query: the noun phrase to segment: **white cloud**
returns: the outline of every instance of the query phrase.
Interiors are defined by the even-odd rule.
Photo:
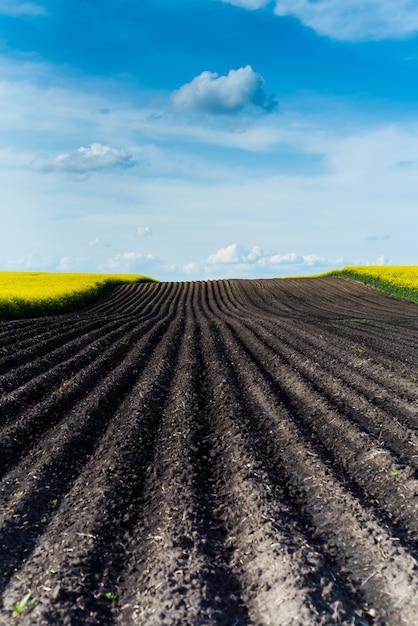
[[[125,252],[116,255],[105,262],[99,265],[99,270],[104,271],[105,270],[123,272],[130,272],[132,271],[141,273],[142,269],[141,266],[155,260],[154,255],[135,252]]]
[[[264,260],[268,262],[268,263],[277,265],[278,264],[290,264],[303,262],[303,258],[295,253],[289,253],[285,254],[276,254],[272,255]]]
[[[133,261],[142,260],[144,259],[151,260],[154,258],[153,255],[134,252],[124,252],[126,253],[116,255],[113,260],[120,261]]]
[[[273,253],[264,251],[261,247],[255,246],[251,248],[235,244],[220,248],[215,254],[209,256],[203,263],[203,272],[208,278],[241,277],[256,278],[289,275],[306,275],[323,272],[344,265],[344,258],[328,258],[313,254],[298,254],[294,252],[286,253]]]
[[[231,244],[224,248],[219,249],[214,255],[210,255],[207,260],[209,264],[228,263],[238,263],[240,256],[237,244]]]
[[[149,227],[138,227],[137,232],[138,236],[140,237],[144,237],[152,235],[152,229]]]
[[[207,71],[203,72],[189,83],[185,84],[172,94],[172,101],[176,109],[190,111],[202,111],[215,114],[224,113],[235,113],[249,106],[254,106],[270,112],[276,108],[277,103],[273,96],[266,94],[264,77],[253,71],[252,66],[248,66],[234,70],[230,70],[227,76],[220,76],[216,73]]]
[[[371,40],[378,40],[409,37],[418,32],[418,8],[416,0],[279,0],[275,0],[275,13],[279,16],[292,16],[297,18],[305,25],[315,30],[318,34],[328,36],[334,39],[348,41]],[[220,1],[249,10],[254,10],[266,7],[271,4],[272,0],[222,0]]]
[[[0,15],[4,15],[13,17],[30,16],[47,15],[46,9],[42,6],[32,2],[19,2],[19,0],[0,0]]]
[[[95,239],[88,242],[88,246],[94,247],[98,245],[100,241],[100,239],[98,238]]]
[[[235,6],[242,7],[247,9],[252,10],[258,9],[270,4],[271,0],[221,0],[221,2],[227,3]]]
[[[191,262],[184,265],[183,264],[183,269],[184,273],[189,274],[198,274],[199,272],[199,267],[197,263],[195,263]]]
[[[389,258],[384,255],[382,255],[377,259],[376,264],[379,265],[389,265],[393,263],[393,261]]]
[[[57,271],[69,271],[72,267],[72,262],[70,257],[66,256],[61,258],[57,267]]]
[[[293,16],[297,18],[305,25],[313,29],[320,34],[328,36],[335,39],[351,41],[362,40],[381,40],[389,38],[402,38],[410,36],[418,31],[418,8],[416,0],[308,0],[276,0],[275,13],[280,16]]]
[[[299,255],[293,252],[284,254],[269,254],[264,252],[261,247],[257,246],[249,248],[235,244],[231,244],[224,248],[220,248],[215,254],[211,255],[207,258],[207,262],[211,265],[236,264],[255,265],[262,267],[266,266],[289,265],[297,264],[310,266],[324,263],[327,260],[315,255]]]
[[[75,175],[84,178],[91,173],[114,168],[123,168],[132,167],[135,163],[131,154],[128,152],[97,143],[92,143],[88,148],[84,147],[79,147],[75,153],[64,153],[49,161],[38,159],[34,161],[32,165],[33,169],[44,172],[50,172],[57,171]]]
[[[208,264],[221,264],[244,263],[260,263],[263,256],[263,251],[259,246],[255,246],[250,249],[243,246],[240,246],[234,243],[224,248],[220,248],[214,255],[210,255],[207,259]]]

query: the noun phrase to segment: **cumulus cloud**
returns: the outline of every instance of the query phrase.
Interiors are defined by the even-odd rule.
[[[149,227],[138,227],[137,232],[138,236],[140,237],[144,237],[152,235],[152,229]]]
[[[38,159],[31,165],[34,169],[44,172],[61,172],[79,176],[77,177],[84,178],[91,173],[114,168],[126,168],[131,167],[136,164],[132,156],[129,152],[98,143],[93,143],[88,147],[81,147],[72,153],[64,153],[49,161]]]
[[[243,264],[250,265],[256,265],[261,267],[268,266],[287,265],[298,264],[310,266],[323,263],[326,260],[315,255],[299,255],[293,252],[284,254],[271,254],[265,252],[258,246],[248,248],[244,246],[240,246],[234,243],[218,250],[215,254],[211,255],[207,258],[207,263],[211,265]]]
[[[295,253],[288,253],[283,255],[278,254],[272,255],[267,259],[263,259],[264,264],[267,260],[267,262],[273,264],[283,264],[281,263],[290,264],[303,262],[303,257],[298,255]]]
[[[240,253],[239,253],[237,244],[231,244],[224,248],[220,248],[214,255],[210,255],[207,260],[209,264],[226,263],[235,263],[239,261]]]
[[[4,15],[12,17],[30,16],[34,16],[47,15],[46,9],[42,6],[32,2],[20,2],[17,0],[0,0],[0,15]]]
[[[297,18],[305,25],[313,29],[320,34],[328,36],[335,39],[351,41],[360,40],[382,40],[388,38],[402,38],[410,36],[418,31],[418,7],[415,0],[370,0],[366,2],[361,0],[314,0],[276,0],[275,13],[280,16],[293,16]]]
[[[273,95],[267,94],[264,78],[253,70],[251,65],[236,70],[232,69],[226,76],[220,76],[214,72],[205,71],[188,83],[184,85],[172,94],[172,101],[175,108],[179,110],[192,111],[201,111],[214,114],[236,113],[249,106],[257,107],[265,111],[274,111],[277,107],[277,102]]]

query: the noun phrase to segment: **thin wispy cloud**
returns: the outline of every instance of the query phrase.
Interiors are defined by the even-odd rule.
[[[226,114],[239,112],[250,106],[269,112],[277,109],[277,102],[274,96],[267,93],[265,79],[248,65],[237,70],[231,69],[226,76],[220,76],[214,72],[205,71],[188,83],[184,85],[172,94],[172,101],[175,108],[179,110],[190,111],[201,111],[214,114]]]
[[[368,237],[367,236],[367,240],[372,241],[386,241],[392,239],[392,236],[388,234],[384,234],[380,235],[372,235]]]
[[[320,34],[344,41],[371,40],[381,40],[389,38],[403,38],[415,34],[418,30],[418,7],[415,0],[370,0],[366,2],[362,0],[312,0],[277,0],[275,12],[278,16],[295,16],[305,25],[313,29]]]
[[[19,2],[19,0],[0,0],[0,15],[11,16],[9,17],[42,16],[47,16],[47,10],[43,6],[36,3],[30,2]]]
[[[108,259],[105,263],[101,263],[98,267],[99,271],[120,272],[128,272],[126,273],[135,272],[142,273],[142,268],[145,266],[149,266],[150,263],[155,262],[155,256],[151,254],[146,254],[141,252],[131,251],[120,253]]]
[[[271,0],[219,0],[222,2],[236,6],[251,10],[255,10],[266,6],[271,3]]]
[[[93,143],[88,147],[80,147],[75,152],[61,154],[51,160],[46,160],[38,159],[32,163],[33,169],[46,173],[51,172],[60,172],[84,178],[95,172],[118,168],[126,168],[133,167],[135,164],[132,154],[126,151],[97,143]]]
[[[390,0],[331,0],[275,0],[274,13],[280,17],[289,16],[297,18],[306,26],[320,34],[337,40],[348,41],[399,39],[410,37],[418,33],[418,7],[415,0],[398,0],[394,2]],[[223,2],[249,10],[257,10],[274,4],[268,0],[220,0]]]

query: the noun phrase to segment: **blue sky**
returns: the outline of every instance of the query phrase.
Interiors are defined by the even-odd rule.
[[[145,273],[164,280],[193,280],[232,277],[265,277],[312,274],[351,264],[417,264],[418,191],[418,0],[218,0],[0,0],[0,181],[1,189],[0,270],[119,272]]]

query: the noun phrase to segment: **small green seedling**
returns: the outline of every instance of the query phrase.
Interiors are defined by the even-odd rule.
[[[266,492],[267,496],[272,496],[272,488],[270,486],[266,486]]]
[[[58,501],[57,499],[53,499],[52,502],[52,507],[55,508],[58,506]]]
[[[20,500],[22,498],[23,494],[23,492],[21,491],[19,491],[15,494],[17,498],[18,499]]]
[[[392,477],[396,477],[398,474],[398,470],[397,472],[396,468],[392,468],[390,472],[390,474]]]
[[[112,601],[116,599],[116,594],[112,592],[106,592],[105,594],[105,598]]]
[[[23,611],[25,608],[29,607],[29,604],[28,604],[30,596],[31,596],[31,592],[28,592],[20,601],[12,605],[11,604],[11,609],[14,611],[16,615],[20,615]]]

